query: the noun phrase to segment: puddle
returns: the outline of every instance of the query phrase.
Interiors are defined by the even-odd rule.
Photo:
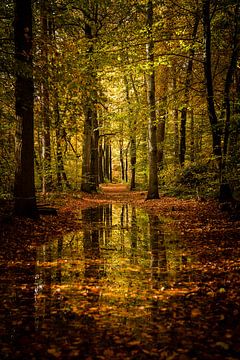
[[[31,262],[23,269],[13,270],[15,282],[7,286],[9,292],[6,298],[5,311],[0,329],[5,330],[2,340],[3,358],[54,359],[108,359],[112,357],[118,359],[140,359],[159,358],[159,348],[165,344],[169,335],[166,322],[168,314],[167,301],[174,291],[182,291],[181,287],[176,290],[174,286],[178,281],[186,261],[180,239],[163,220],[156,216],[148,215],[143,211],[127,205],[111,205],[82,210],[79,221],[83,223],[83,230],[58,237],[39,247],[33,255],[35,262]]]
[[[91,284],[98,285],[101,300],[112,291],[114,299],[118,293],[120,297],[127,291],[136,297],[140,296],[139,290],[149,291],[153,288],[170,288],[176,280],[183,263],[183,251],[178,235],[169,229],[171,228],[156,216],[149,215],[138,209],[127,206],[109,205],[102,207],[87,209],[82,212],[81,219],[84,227],[83,231],[68,234],[63,237],[54,240],[40,248],[37,253],[36,284],[40,287],[47,285],[45,279],[51,277],[51,285],[58,287],[58,292],[62,289],[76,292],[75,288]]]
[[[239,249],[237,238],[211,238],[203,232],[202,237],[192,238],[182,237],[175,233],[170,221],[157,216],[147,215],[143,210],[129,206],[117,204],[103,206],[85,210],[79,215],[83,230],[54,238],[37,248],[32,244],[26,247],[22,246],[20,239],[13,242],[9,239],[0,242],[1,255],[0,268],[0,359],[15,359],[41,360],[50,359],[122,360],[208,359],[239,359],[239,316],[240,311],[239,296]]]

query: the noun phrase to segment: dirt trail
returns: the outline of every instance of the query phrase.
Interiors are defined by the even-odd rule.
[[[146,192],[144,191],[130,191],[129,186],[125,184],[103,184],[101,185],[100,186],[100,193],[91,195],[86,194],[85,193],[83,198],[85,199],[89,199],[97,201],[118,202],[130,203],[135,202],[143,202],[146,196]]]
[[[101,190],[106,193],[110,193],[129,192],[129,186],[126,184],[104,184],[100,186]]]
[[[162,196],[160,191],[160,199],[146,201],[147,191],[130,191],[128,186],[125,184],[104,184],[100,186],[100,193],[91,195],[87,194],[84,194],[81,201],[76,204],[78,209],[80,208],[87,207],[110,202],[115,203],[128,203],[134,206],[144,208],[147,212],[174,220],[173,221],[173,226],[177,226],[183,233],[191,234],[195,238],[204,233],[207,234],[214,234],[214,236],[222,236],[227,233],[237,237],[240,227],[240,221],[233,223],[229,218],[229,214],[226,213],[219,210],[218,202],[213,199],[208,199],[201,201],[195,198],[187,199],[181,199],[174,197],[166,196]]]

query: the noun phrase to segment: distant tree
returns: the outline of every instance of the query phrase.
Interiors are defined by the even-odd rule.
[[[34,117],[33,113],[34,101],[33,64],[32,57],[32,0],[15,0],[15,13],[14,30],[15,52],[16,79],[15,90],[15,103],[17,127],[16,134],[16,166],[14,190],[14,209],[16,214],[20,216],[37,217],[37,211],[34,182],[34,138],[33,134],[34,124]]]

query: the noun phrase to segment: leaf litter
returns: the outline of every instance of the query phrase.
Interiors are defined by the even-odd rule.
[[[220,211],[216,202],[212,199],[203,203],[195,199],[183,200],[167,197],[163,197],[158,200],[145,201],[145,192],[130,192],[124,187],[107,185],[100,194],[75,196],[64,195],[52,199],[52,205],[58,207],[58,216],[41,216],[39,221],[25,220],[18,218],[12,218],[10,223],[3,223],[0,230],[1,238],[0,273],[1,317],[0,331],[1,335],[1,359],[137,359],[227,359],[232,360],[240,358],[240,276],[239,233],[240,223],[230,221],[226,213]],[[181,239],[181,255],[180,263],[170,249],[167,256],[174,265],[172,270],[162,271],[159,263],[164,262],[158,251],[158,259],[151,248],[141,250],[150,257],[144,260],[137,252],[141,244],[140,234],[135,247],[133,237],[127,256],[116,257],[115,250],[119,243],[108,252],[107,238],[101,251],[105,254],[102,259],[93,246],[92,259],[86,248],[81,254],[79,248],[73,249],[76,239],[67,241],[67,258],[56,257],[61,253],[63,245],[62,239],[67,233],[84,232],[85,225],[79,216],[79,211],[105,204],[129,204],[150,214],[166,219],[167,226],[176,231]],[[89,224],[88,229],[91,233],[92,245],[96,241],[93,228]],[[39,246],[42,250],[39,258]],[[130,262],[125,263],[126,257]]]

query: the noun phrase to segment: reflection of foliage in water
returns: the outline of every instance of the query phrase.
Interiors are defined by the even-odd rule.
[[[150,315],[153,297],[160,299],[164,298],[164,289],[173,282],[180,267],[181,259],[181,251],[177,238],[162,221],[157,218],[153,219],[140,209],[130,208],[126,205],[120,206],[111,205],[82,211],[83,231],[67,235],[62,238],[56,239],[39,249],[38,256],[38,273],[37,277],[38,289],[38,311],[45,312],[44,306],[46,297],[58,298],[60,308],[65,311],[70,309],[74,313],[80,315],[87,313],[97,319],[120,322],[131,321],[144,323]],[[49,290],[46,294],[41,287]]]

